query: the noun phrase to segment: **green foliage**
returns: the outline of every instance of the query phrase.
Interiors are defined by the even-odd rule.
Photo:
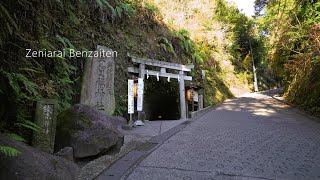
[[[9,73],[0,69],[0,73],[7,77],[10,85],[13,91],[17,101],[32,100],[36,100],[38,97],[38,89],[37,91],[38,86],[37,84],[30,80],[25,76],[23,74],[17,73]]]
[[[8,133],[4,134],[5,136],[16,141],[21,142],[25,142],[26,140],[20,136],[16,134],[12,133]]]
[[[116,96],[116,103],[117,105],[115,109],[114,115],[119,116],[123,116],[127,114],[127,103],[128,101],[127,96],[122,96],[122,95],[120,96]]]
[[[158,8],[154,3],[150,2],[149,3],[147,2],[143,5],[145,5],[145,9],[149,12],[148,13],[153,15],[154,16],[160,13]]]
[[[166,38],[164,37],[160,39],[159,42],[160,47],[162,47],[164,51],[170,53],[176,57],[177,57],[177,55],[172,45],[172,43]]]
[[[203,47],[199,45],[195,45],[195,44],[190,38],[190,33],[185,29],[181,29],[181,30],[173,32],[174,37],[178,39],[179,41],[180,48],[188,55],[191,57],[192,61],[198,63],[198,64],[202,64],[204,62],[203,58],[206,57],[206,58],[209,56],[206,52],[201,49]]]
[[[0,145],[0,152],[7,156],[12,157],[19,155],[20,153],[18,150],[12,147],[8,146]]]
[[[250,71],[252,68],[252,56],[249,52],[249,55],[248,53],[242,63],[244,68],[248,71]]]
[[[29,135],[31,131],[38,131],[39,127],[32,122],[33,108],[33,104],[41,98],[50,98],[58,100],[59,104],[59,110],[69,107],[73,101],[74,95],[79,92],[75,88],[75,83],[79,78],[74,76],[76,72],[79,77],[78,67],[81,67],[81,59],[75,60],[68,57],[64,58],[62,57],[48,58],[44,57],[30,58],[26,58],[26,48],[34,50],[48,51],[49,50],[55,51],[60,50],[67,52],[71,49],[76,50],[77,41],[79,37],[75,37],[74,30],[83,21],[74,7],[67,1],[61,1],[57,2],[55,11],[48,12],[46,10],[51,8],[52,3],[46,2],[40,4],[34,3],[28,0],[10,1],[6,0],[0,2],[0,22],[6,26],[0,26],[0,56],[2,60],[0,63],[0,117],[1,121],[0,126],[0,134],[6,134],[12,139],[20,141],[30,141]],[[2,152],[6,151],[8,155],[10,148],[4,148]],[[35,4],[40,6],[35,8]]]
[[[203,60],[201,56],[196,53],[194,53],[193,55],[192,53],[192,58],[195,62],[202,63],[203,63]]]
[[[264,16],[259,17],[260,25],[261,30],[266,37],[267,47],[269,51],[268,58],[269,56],[270,69],[274,70],[277,76],[282,79],[286,88],[285,96],[287,100],[316,113],[320,103],[319,99],[320,95],[318,90],[320,87],[319,68],[318,64],[319,60],[320,44],[318,40],[320,37],[320,20],[319,16],[320,8],[320,2],[316,1],[303,1],[299,2],[294,0],[287,0],[286,2],[278,1],[280,2],[270,1],[266,3],[262,2],[262,7],[266,7]],[[261,6],[261,2],[257,0],[256,3]]]
[[[0,28],[0,46],[1,48],[8,36],[13,34],[14,30],[18,29],[18,26],[16,22],[12,16],[12,13],[11,15],[2,3],[4,2],[0,2],[0,23],[3,25]]]
[[[245,83],[248,82],[250,83],[253,83],[253,73],[252,72],[248,73],[250,72],[242,72],[238,74],[237,75],[237,76],[240,82],[241,81]]]
[[[56,36],[57,40],[63,44],[64,50],[65,48],[69,48],[75,50],[76,50],[75,46],[69,41],[71,40],[69,40],[65,37],[61,37],[61,36],[57,34]]]
[[[19,123],[15,123],[16,126],[19,126],[37,132],[40,130],[40,127],[35,124],[32,122],[24,119],[20,119],[21,122]],[[16,156],[21,153],[16,149],[13,147],[2,145],[0,143],[0,152],[7,156],[14,157],[12,156]],[[9,138],[10,139],[20,142],[26,142],[26,140],[22,137],[14,133],[4,133],[3,135]]]
[[[135,11],[132,6],[128,3],[125,2],[121,2],[117,0],[115,0],[115,4],[113,7],[108,0],[96,0],[96,2],[100,10],[104,10],[106,8],[111,11],[111,16],[113,17],[117,17],[121,19],[123,14],[124,14],[128,17],[131,17],[135,12]]]
[[[39,132],[40,128],[39,126],[32,122],[28,120],[23,119],[22,121],[21,119],[21,122],[15,124],[15,125],[23,127],[31,130],[35,132]]]
[[[320,56],[316,56],[312,58],[312,63],[315,64],[315,65],[320,63]]]
[[[129,3],[121,2],[116,1],[118,5],[116,7],[118,14],[118,15],[121,19],[121,15],[119,15],[123,12],[126,16],[130,18],[131,17],[134,15],[135,11],[133,7]]]
[[[183,29],[182,30],[174,32],[174,36],[178,38],[181,41],[179,42],[182,49],[187,53],[193,53],[194,44],[193,43],[190,38],[190,34],[187,30]]]
[[[268,64],[271,64],[267,60],[267,50],[265,43],[265,39],[264,35],[265,31],[259,31],[259,27],[265,23],[260,22],[255,19],[248,17],[241,13],[239,11],[236,7],[230,6],[223,0],[219,0],[215,2],[217,7],[216,12],[217,16],[215,18],[220,21],[224,23],[228,27],[227,32],[229,41],[232,42],[227,47],[228,52],[230,52],[232,64],[235,66],[235,73],[239,75],[244,74],[251,73],[252,69],[252,62],[253,60],[256,67],[260,70],[258,75],[257,73],[258,79],[262,79],[265,71],[267,71]],[[263,0],[257,0],[256,5],[256,10],[260,12],[260,9],[264,7],[264,3],[267,3]],[[268,89],[275,86],[275,84],[263,84],[265,81],[258,83],[264,87],[260,90]],[[246,76],[250,79],[247,79],[248,82],[252,82],[251,76]],[[272,79],[276,79],[276,77],[271,77]],[[252,61],[252,56],[254,58]]]

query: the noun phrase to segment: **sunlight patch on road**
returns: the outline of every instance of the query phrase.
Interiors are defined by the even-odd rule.
[[[266,116],[270,116],[276,114],[276,111],[269,109],[268,110],[264,109],[259,109],[257,110],[256,110],[252,113],[255,115]]]

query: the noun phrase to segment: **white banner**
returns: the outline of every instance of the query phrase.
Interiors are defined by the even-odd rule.
[[[130,80],[129,78],[128,83],[128,112],[129,114],[133,114],[134,112],[134,80]]]
[[[138,78],[137,94],[137,111],[142,111],[143,109],[143,101],[144,87],[144,83],[143,78]]]

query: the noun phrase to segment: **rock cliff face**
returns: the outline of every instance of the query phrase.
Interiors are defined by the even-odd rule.
[[[61,157],[55,156],[52,155],[26,145],[23,143],[12,140],[2,136],[0,136],[0,144],[12,147],[18,150],[21,153],[17,156],[13,157],[5,156],[2,154],[0,154],[0,179],[8,179],[12,180],[21,179],[40,179],[65,180],[69,180],[76,179],[78,170],[78,168],[76,164]]]
[[[58,116],[57,121],[57,129],[55,143],[55,151],[58,151],[64,147],[69,146],[73,148],[74,156],[76,158],[83,158],[87,157],[100,155],[106,153],[111,150],[118,149],[122,146],[123,142],[123,136],[117,128],[126,122],[125,118],[114,117],[108,116],[98,111],[93,107],[81,104],[78,104],[64,111]]]

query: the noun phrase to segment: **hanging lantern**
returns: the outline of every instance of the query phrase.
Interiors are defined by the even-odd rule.
[[[189,103],[192,99],[193,89],[188,89],[186,93],[186,98],[188,102],[189,100]]]
[[[198,93],[199,89],[203,89],[201,88],[203,87],[197,86],[191,84],[187,86],[186,87],[186,99],[190,102],[194,100],[196,102],[198,102]]]

